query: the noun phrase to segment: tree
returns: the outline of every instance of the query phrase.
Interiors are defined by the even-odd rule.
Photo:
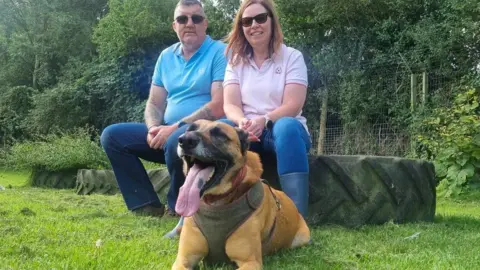
[[[7,40],[6,56],[2,61],[2,66],[7,67],[4,77],[10,85],[27,85],[37,89],[42,89],[54,85],[57,81],[57,77],[62,67],[72,58],[87,59],[95,52],[90,40],[91,30],[106,3],[105,0],[101,1],[90,0],[86,1],[40,0],[31,1],[25,0],[0,0],[0,23],[4,29]]]

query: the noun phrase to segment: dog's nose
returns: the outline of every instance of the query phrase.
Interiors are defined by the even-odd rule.
[[[192,149],[196,147],[199,144],[200,140],[198,136],[194,133],[190,132],[187,132],[179,137],[178,140],[179,146],[183,148],[184,149]]]

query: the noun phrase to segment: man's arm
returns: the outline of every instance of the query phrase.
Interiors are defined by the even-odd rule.
[[[146,125],[148,129],[154,126],[160,126],[162,123],[166,105],[167,92],[165,88],[152,84],[150,90],[148,100],[147,99],[144,115]]]
[[[210,102],[209,102],[199,109],[181,120],[186,123],[192,123],[197,120],[201,119],[212,120],[212,121],[218,119],[224,115],[223,104],[223,90],[222,81],[213,81],[211,88],[211,96],[212,98]]]

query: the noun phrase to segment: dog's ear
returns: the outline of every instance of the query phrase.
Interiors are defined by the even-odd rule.
[[[249,142],[248,138],[249,136],[248,132],[245,131],[239,128],[235,128],[239,137],[240,145],[242,154],[243,153],[245,153],[249,146]]]

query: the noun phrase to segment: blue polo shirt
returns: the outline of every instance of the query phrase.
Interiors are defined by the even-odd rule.
[[[215,81],[223,81],[227,62],[224,52],[226,44],[212,39],[207,35],[204,41],[200,47],[188,61],[185,61],[182,52],[181,43],[179,42],[163,50],[157,60],[152,80],[152,84],[165,88],[168,93],[167,98],[167,105],[164,117],[164,121],[167,125],[172,124],[191,114],[203,106],[211,100],[211,84]]]

